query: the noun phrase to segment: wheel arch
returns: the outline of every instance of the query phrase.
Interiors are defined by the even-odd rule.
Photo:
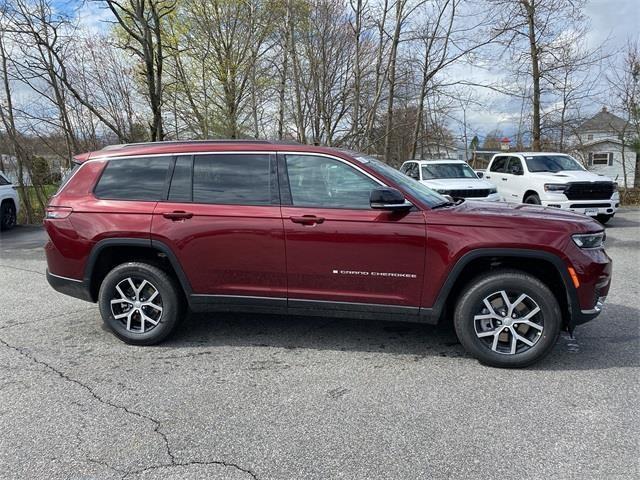
[[[117,239],[105,239],[98,242],[92,249],[87,261],[84,276],[84,282],[88,287],[92,300],[96,301],[101,283],[109,271],[116,266],[129,261],[144,262],[157,266],[175,279],[181,287],[184,295],[187,300],[192,292],[190,284],[176,256],[169,246],[160,241],[147,239],[133,238],[119,238]]]
[[[526,199],[527,198],[532,195],[534,195],[540,198],[540,196],[537,191],[530,189],[526,191],[525,192],[522,198],[522,203],[524,203]]]
[[[515,269],[533,275],[547,285],[555,295],[561,309],[563,317],[563,325],[570,326],[573,313],[579,311],[579,305],[576,290],[572,282],[565,262],[558,256],[549,252],[526,249],[477,249],[469,252],[462,256],[451,269],[437,296],[433,306],[429,313],[433,323],[449,320],[461,291],[477,276],[490,270],[509,269]]]

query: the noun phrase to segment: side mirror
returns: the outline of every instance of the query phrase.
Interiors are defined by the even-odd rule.
[[[391,188],[378,188],[371,191],[370,196],[370,205],[372,209],[391,210],[403,210],[410,209],[413,205],[405,199],[404,195],[398,190]]]
[[[479,178],[483,178],[484,176],[484,172],[480,171],[476,171],[476,173],[478,177]]]

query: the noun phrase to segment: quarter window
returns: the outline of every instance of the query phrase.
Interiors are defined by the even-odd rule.
[[[97,197],[103,199],[150,201],[159,201],[164,196],[170,157],[142,157],[138,158],[114,159],[108,162],[94,191]]]
[[[220,204],[260,205],[268,205],[272,203],[272,193],[271,155],[267,154],[219,154],[211,155],[195,156],[193,171],[193,201],[197,203]]]
[[[8,180],[2,175],[0,175],[0,186],[5,186],[10,184]]]
[[[377,182],[343,162],[334,159],[323,157],[296,155],[286,155],[286,162],[293,206],[312,206],[330,208],[361,209],[370,209],[369,199],[371,190],[380,186]]]

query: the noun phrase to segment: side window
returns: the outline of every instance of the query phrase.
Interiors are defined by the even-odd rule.
[[[192,202],[192,171],[193,157],[189,155],[190,156],[177,156],[169,191],[168,200],[174,202]]]
[[[260,205],[272,205],[272,183],[271,154],[216,154],[214,155],[194,155],[193,178],[193,202],[197,203],[218,204]]]
[[[312,206],[330,208],[361,209],[370,209],[369,199],[371,190],[380,186],[377,182],[350,166],[340,161],[324,157],[297,155],[286,155],[286,162],[293,206]]]
[[[420,180],[420,175],[419,171],[418,164],[414,162],[411,165],[408,173],[410,177],[416,180]]]
[[[109,160],[94,190],[96,197],[103,199],[153,201],[159,201],[164,195],[170,161],[170,157],[141,157],[137,158],[115,159]]]
[[[400,171],[405,174],[408,174],[408,171],[411,165],[411,163],[406,163],[401,167]]]
[[[506,170],[506,165],[508,158],[509,157],[497,157],[492,163],[490,170],[490,171],[495,172],[505,172]]]
[[[515,175],[522,175],[523,173],[523,168],[522,163],[520,159],[516,157],[510,157],[510,159],[507,168],[507,173]]]

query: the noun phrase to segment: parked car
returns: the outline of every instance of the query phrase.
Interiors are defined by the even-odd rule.
[[[55,290],[92,302],[97,302],[104,322],[123,341],[138,345],[158,344],[177,327],[186,306],[194,311],[243,311],[410,321],[431,324],[453,320],[458,337],[468,352],[490,366],[521,367],[541,359],[552,349],[562,327],[570,329],[599,315],[610,285],[611,262],[603,247],[603,226],[586,216],[560,210],[545,213],[538,207],[461,200],[454,202],[376,159],[354,152],[328,148],[254,141],[170,142],[116,146],[76,157],[77,169],[51,200],[46,213],[48,281]]]
[[[411,160],[403,163],[400,169],[401,172],[431,188],[441,194],[450,196],[454,198],[467,198],[475,200],[492,201],[500,201],[501,197],[497,192],[496,186],[488,181],[479,178],[475,171],[465,162],[460,160]]]
[[[496,184],[499,192],[507,201],[541,205],[585,214],[596,218],[603,224],[613,218],[620,202],[616,183],[607,177],[587,171],[580,163],[569,155],[558,153],[542,153],[525,152],[521,153],[498,154],[493,157],[484,176]]]
[[[9,179],[4,173],[0,172],[0,231],[4,231],[9,230],[16,225],[20,205],[17,191]]]

